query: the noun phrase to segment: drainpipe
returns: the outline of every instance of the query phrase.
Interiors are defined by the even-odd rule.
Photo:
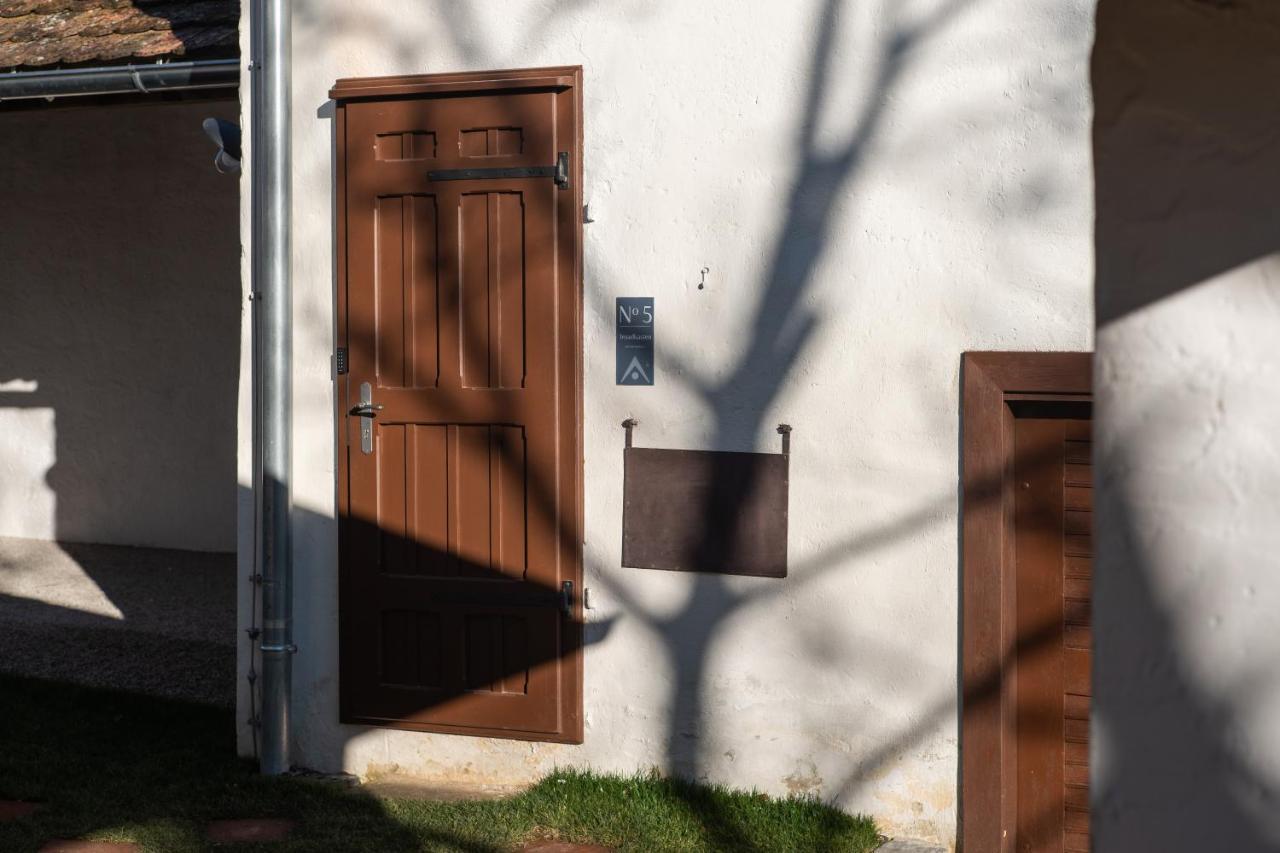
[[[0,101],[39,98],[137,93],[152,94],[166,92],[237,87],[239,83],[239,59],[222,59],[137,65],[107,66],[66,69],[19,71],[0,75]]]
[[[263,617],[260,649],[262,658],[261,773],[279,775],[290,770],[291,662],[295,650],[292,637],[292,561],[290,516],[291,494],[291,330],[290,232],[291,189],[290,0],[250,0],[251,61],[252,273],[255,312],[260,314],[259,364],[255,365],[255,378],[259,381],[260,423],[258,488],[260,492],[260,565]]]

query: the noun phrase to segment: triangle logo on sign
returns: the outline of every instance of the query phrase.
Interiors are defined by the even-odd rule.
[[[627,366],[623,373],[624,380],[633,381],[643,379],[645,384],[652,384],[652,381],[639,361],[638,357],[634,357]]]

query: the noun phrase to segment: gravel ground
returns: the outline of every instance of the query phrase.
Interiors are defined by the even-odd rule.
[[[0,671],[230,706],[235,698],[235,555],[102,545],[59,543],[0,537]]]

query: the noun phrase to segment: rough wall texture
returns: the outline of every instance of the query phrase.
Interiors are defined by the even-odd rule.
[[[1280,849],[1280,660],[1275,653],[1280,595],[1279,551],[1280,461],[1275,429],[1280,411],[1280,259],[1280,123],[1274,105],[1274,81],[1280,79],[1280,7],[1265,0],[1219,2],[1104,0],[1099,7],[1093,77],[1096,111],[1097,278],[1098,354],[1095,453],[1099,473],[1094,608],[1093,828],[1098,853]]]
[[[0,313],[0,535],[217,551],[235,549],[236,401],[240,302],[236,178],[216,174],[200,122],[206,115],[235,116],[232,102],[71,107],[0,112],[0,244],[4,305]]]
[[[776,793],[810,792],[878,817],[891,832],[953,841],[956,816],[958,367],[964,349],[1089,349],[1092,329],[1087,57],[1093,34],[1089,0],[949,0],[921,3],[611,2],[347,3],[317,0],[296,9],[294,47],[296,613],[298,617],[295,689],[298,761],[363,772],[390,765],[442,778],[519,782],[561,764],[625,771],[651,766]],[[586,743],[576,748],[337,726],[336,589],[332,401],[333,110],[325,94],[335,77],[578,63],[585,67],[586,193],[585,361],[586,581],[594,604],[586,663]],[[620,569],[623,418],[638,417],[637,445],[777,450],[776,422],[792,423],[791,575],[787,580],[729,579]],[[658,376],[654,389],[615,388],[611,306],[616,295],[654,295],[658,312]]]

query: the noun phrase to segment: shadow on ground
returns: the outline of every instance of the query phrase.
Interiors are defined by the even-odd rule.
[[[231,707],[235,698],[235,555],[131,547],[49,542],[0,537],[0,673],[50,679],[88,686],[105,687]]]
[[[280,851],[504,851],[538,837],[600,843],[624,851],[706,851],[727,849],[717,841],[729,834],[746,840],[740,850],[822,850],[866,853],[880,842],[872,823],[805,798],[776,799],[652,776],[622,778],[570,772],[554,774],[527,792],[508,799],[464,802],[420,802],[377,798],[341,779],[260,776],[253,762],[235,757],[235,719],[231,710],[184,701],[0,675],[0,799],[42,803],[32,815],[0,823],[0,850],[12,853],[35,851],[52,839],[89,839],[137,842],[144,850],[172,853],[218,849],[204,837],[208,823],[222,819],[279,818],[295,824],[288,840],[259,848]]]
[[[213,819],[278,816],[299,821],[296,840],[282,849],[321,849],[316,839],[327,839],[324,849],[419,850],[420,842],[388,816],[380,803],[368,797],[354,797],[335,784],[258,777],[252,762],[235,758],[233,713],[228,709],[182,701],[5,676],[0,677],[0,757],[0,797],[44,803],[40,810],[24,820],[0,824],[0,849],[16,853],[36,850],[50,838],[88,838],[137,841],[147,850],[181,851],[206,849],[202,827]],[[360,844],[344,847],[344,839],[360,839]]]

